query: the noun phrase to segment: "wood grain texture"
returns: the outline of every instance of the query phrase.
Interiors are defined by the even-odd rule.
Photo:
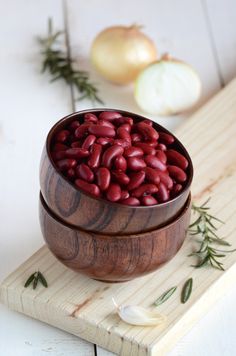
[[[228,254],[224,261],[225,273],[207,268],[201,269],[193,269],[189,267],[195,260],[186,257],[195,247],[195,240],[188,238],[172,262],[161,269],[145,277],[139,278],[124,284],[110,284],[98,282],[73,272],[66,268],[56,260],[45,246],[41,249],[5,280],[1,287],[1,299],[9,307],[84,338],[120,355],[164,355],[172,346],[207,310],[235,281],[236,269],[236,254]],[[230,84],[187,122],[177,133],[192,154],[195,164],[196,176],[193,187],[196,202],[203,202],[210,194],[212,198],[211,203],[212,212],[227,223],[219,227],[219,234],[224,237],[234,245],[234,237],[236,228],[235,217],[236,209],[235,205],[236,193],[235,181],[236,173],[235,147],[236,123],[235,119],[236,105],[236,80]],[[176,284],[181,287],[186,279],[191,276],[194,281],[193,292],[189,301],[184,305],[180,304],[180,289],[166,303],[159,307],[160,312],[166,314],[168,318],[166,325],[161,328],[156,327],[150,328],[132,327],[120,321],[110,300],[113,295],[118,304],[139,304],[147,307],[152,305],[155,299],[164,291]],[[38,269],[46,276],[50,287],[46,289],[40,287],[35,291],[23,288],[23,284],[30,273]]]
[[[98,280],[105,282],[118,282],[127,281],[147,274],[154,271],[174,257],[182,245],[186,236],[190,220],[191,206],[191,198],[190,196],[183,210],[180,214],[177,219],[162,228],[145,233],[141,233],[133,235],[106,235],[84,231],[64,224],[51,213],[41,195],[39,205],[41,229],[45,240],[52,253],[66,266],[76,271]]]
[[[59,218],[68,223],[88,231],[97,232],[101,232],[105,234],[130,234],[153,230],[168,223],[177,217],[186,202],[189,195],[193,174],[193,169],[191,160],[186,150],[176,137],[171,147],[177,150],[187,158],[189,165],[186,171],[188,178],[183,189],[179,195],[171,201],[162,204],[146,207],[144,206],[136,207],[113,203],[101,198],[95,198],[76,188],[69,180],[64,177],[52,161],[50,150],[53,142],[54,135],[61,129],[65,128],[69,123],[75,119],[79,119],[83,123],[83,117],[86,112],[93,112],[98,114],[102,111],[98,109],[91,109],[69,115],[57,123],[49,132],[42,155],[40,167],[40,184],[42,195],[48,206]],[[128,112],[119,110],[119,112],[125,116],[132,117],[135,122],[142,121],[144,117]],[[170,132],[158,124],[154,123],[156,130],[168,133]]]

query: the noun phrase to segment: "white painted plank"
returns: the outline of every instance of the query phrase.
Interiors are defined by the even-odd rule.
[[[161,1],[151,0],[147,1],[139,0],[124,0],[118,1],[112,0],[100,0],[99,3],[95,0],[87,0],[86,3],[74,0],[68,1],[69,13],[69,18],[71,45],[73,55],[79,58],[79,62],[82,68],[90,70],[92,79],[99,84],[101,91],[101,95],[104,100],[107,107],[113,107],[133,111],[138,113],[142,113],[136,104],[133,98],[133,91],[132,86],[128,87],[117,86],[107,82],[97,75],[89,62],[89,51],[93,40],[99,31],[108,26],[119,24],[130,25],[128,24],[136,23],[144,25],[144,30],[154,41],[160,53],[168,52],[177,58],[183,59],[193,65],[199,73],[203,84],[203,94],[199,105],[206,101],[214,93],[218,91],[220,86],[216,65],[214,59],[201,3],[199,0],[174,0]],[[178,117],[164,118],[150,116],[155,120],[173,130],[187,116],[186,114]],[[77,104],[77,109],[86,108],[91,106],[90,102],[85,101]]]
[[[203,0],[203,4],[206,10],[209,26],[212,36],[212,44],[215,49],[216,53],[216,58],[218,62],[220,71],[224,84],[226,84],[232,79],[236,76],[236,28],[235,24],[236,14],[236,2],[233,0]]]
[[[53,17],[55,25],[59,30],[63,27],[63,20],[61,3],[55,0],[46,1],[14,0],[0,1],[0,46],[1,50],[0,63],[0,92],[1,102],[0,135],[1,188],[0,193],[1,238],[0,259],[0,281],[3,278],[42,245],[42,238],[38,221],[38,202],[39,185],[38,181],[39,161],[46,134],[50,127],[60,118],[71,111],[71,104],[69,92],[62,83],[49,84],[49,76],[40,74],[41,64],[38,45],[34,36],[47,34],[47,20],[49,16]],[[57,330],[7,310],[4,306],[0,304],[0,355],[22,355],[26,356],[37,355],[45,355],[45,352],[50,352],[56,355],[75,355],[82,354],[86,356],[94,356],[94,347],[90,344]]]

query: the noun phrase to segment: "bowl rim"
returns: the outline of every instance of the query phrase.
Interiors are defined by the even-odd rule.
[[[179,214],[172,220],[166,224],[158,228],[147,231],[137,233],[127,234],[121,234],[111,233],[107,234],[102,232],[101,233],[90,231],[85,230],[75,225],[69,223],[63,220],[59,217],[49,208],[44,199],[41,190],[39,196],[39,201],[41,205],[48,215],[62,225],[69,229],[75,230],[80,232],[80,231],[87,234],[91,234],[96,237],[101,238],[106,238],[106,239],[110,237],[119,239],[122,238],[124,239],[129,238],[145,237],[156,231],[160,232],[172,226],[182,219],[183,217],[191,207],[192,196],[190,192],[184,206]]]
[[[143,209],[158,209],[164,208],[169,205],[176,201],[188,190],[191,185],[193,178],[194,171],[192,161],[190,156],[187,150],[178,138],[171,132],[161,125],[149,118],[135,113],[119,109],[107,108],[94,108],[92,109],[86,109],[74,112],[70,114],[65,116],[54,124],[49,131],[46,138],[46,150],[49,160],[53,167],[63,180],[72,187],[75,191],[80,193],[92,199],[99,201],[100,203],[109,204],[115,207],[120,208],[131,210],[136,209],[142,210]],[[172,135],[175,139],[175,141],[184,153],[189,163],[188,170],[189,168],[189,174],[188,178],[187,183],[181,193],[169,201],[154,205],[148,206],[141,205],[139,206],[131,206],[119,203],[120,202],[112,202],[103,198],[96,197],[82,190],[77,187],[68,179],[63,175],[54,162],[51,155],[50,147],[54,133],[56,129],[64,124],[67,120],[71,121],[79,116],[88,113],[104,112],[102,111],[115,111],[120,113],[124,116],[131,116],[132,118],[136,117],[140,120],[144,120],[147,119],[153,122],[153,123],[157,128],[166,133]]]

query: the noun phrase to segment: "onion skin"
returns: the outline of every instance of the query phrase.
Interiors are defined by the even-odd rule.
[[[134,81],[141,70],[157,59],[157,52],[154,43],[145,34],[141,32],[138,26],[134,25],[129,27],[125,26],[118,26],[110,27],[100,32],[93,42],[91,50],[91,61],[98,72],[107,80],[120,85],[130,83]]]
[[[138,76],[135,83],[134,97],[139,107],[144,111],[150,114],[154,114],[162,116],[166,116],[180,113],[192,107],[200,98],[202,87],[200,79],[196,71],[191,66],[184,62],[176,59],[172,59],[169,55],[164,55],[160,60],[153,63],[146,67]]]

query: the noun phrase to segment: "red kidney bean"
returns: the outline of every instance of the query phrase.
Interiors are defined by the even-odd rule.
[[[71,168],[66,172],[68,173],[66,173],[68,178],[72,180],[75,178],[75,170],[72,168]]]
[[[137,198],[133,197],[129,197],[129,198],[119,201],[119,203],[126,205],[133,206],[140,206],[140,202]]]
[[[149,195],[142,197],[142,201],[143,205],[148,206],[154,205],[158,204],[158,202],[153,196]]]
[[[176,165],[184,170],[188,167],[188,162],[186,158],[180,153],[175,150],[171,149],[170,149],[166,151],[167,158],[167,162],[170,164]]]
[[[105,167],[99,167],[97,171],[97,183],[101,191],[105,191],[109,186],[111,177],[110,171]]]
[[[82,124],[76,129],[74,134],[76,138],[82,138],[87,135],[88,131],[88,129],[91,125],[91,123],[90,122],[86,122]]]
[[[117,156],[114,161],[114,165],[117,170],[126,171],[127,167],[127,162],[125,158],[121,155],[119,156]]]
[[[115,183],[111,183],[108,188],[106,192],[106,196],[109,201],[115,202],[119,200],[120,200],[121,196],[121,189],[120,185]]]
[[[56,143],[55,145],[54,143],[53,150],[54,151],[64,151],[68,149],[68,146],[61,143]]]
[[[128,196],[130,196],[128,191],[126,190],[121,190],[121,196],[120,200],[124,200],[128,198],[130,197]]]
[[[96,115],[91,113],[86,113],[84,116],[84,121],[87,122],[97,123],[98,119]]]
[[[138,157],[130,157],[127,159],[127,163],[128,169],[129,169],[133,171],[139,171],[146,167],[146,164],[143,159],[142,159]]]
[[[157,140],[159,136],[157,131],[151,126],[143,122],[141,122],[136,125],[138,131],[141,133],[145,140]]]
[[[89,156],[89,151],[83,148],[70,148],[65,151],[65,153],[67,158],[73,158],[77,159],[87,157]]]
[[[105,120],[112,121],[121,117],[122,115],[120,113],[112,111],[105,111],[99,114],[99,119],[101,120]]]
[[[88,131],[91,134],[95,135],[97,137],[115,137],[116,133],[114,129],[106,126],[98,125],[93,125],[93,124],[89,126]]]
[[[99,120],[98,123],[98,125],[103,126],[109,127],[115,129],[115,127],[110,121],[104,120]]]
[[[94,135],[88,135],[85,139],[82,145],[82,148],[88,150],[90,147],[96,140],[96,136]]]
[[[74,141],[76,142],[72,142],[70,146],[72,148],[80,148],[81,146],[81,142],[79,141]]]
[[[142,149],[138,147],[131,146],[131,147],[126,148],[124,152],[124,157],[142,157],[144,153]]]
[[[55,141],[57,142],[64,143],[68,138],[70,134],[71,133],[67,130],[62,130],[58,132],[55,136]]]
[[[164,144],[159,143],[157,146],[157,149],[162,151],[166,151],[167,149],[166,145]]]
[[[65,159],[63,159],[56,162],[57,165],[60,170],[63,171],[70,170],[68,169],[73,168],[77,165],[77,161],[75,159],[71,159],[67,158]]]
[[[73,120],[69,126],[69,128],[71,131],[75,131],[80,125],[80,122],[78,120],[74,120],[74,122]]]
[[[140,205],[149,206],[164,202],[178,195],[183,188],[182,183],[188,179],[185,171],[188,165],[188,161],[178,150],[166,148],[174,143],[175,139],[172,135],[164,132],[157,132],[151,120],[145,119],[134,124],[132,117],[124,117],[119,112],[105,111],[98,115],[91,113],[84,114],[84,122],[75,119],[57,133],[52,139],[51,157],[63,174],[80,188],[93,195],[104,197],[111,201],[115,201],[135,207]]]
[[[164,132],[159,132],[159,140],[166,145],[168,145],[172,144],[175,140],[173,136]]]
[[[97,139],[96,142],[101,145],[104,146],[108,145],[109,144],[113,144],[114,140],[113,138],[103,137],[101,137]]]
[[[137,188],[132,191],[131,194],[134,197],[139,198],[145,195],[148,195],[153,194],[158,192],[158,189],[156,185],[152,184],[142,184]]]
[[[146,124],[150,126],[153,126],[153,122],[151,120],[147,119],[143,120],[141,122]]]
[[[117,134],[120,139],[124,139],[131,142],[131,138],[129,133],[124,127],[120,126],[117,130]]]
[[[154,168],[158,169],[162,171],[166,171],[166,165],[159,159],[155,156],[151,155],[146,155],[144,159],[147,165],[148,166],[152,168]]]
[[[166,186],[169,190],[173,188],[173,180],[169,177],[168,172],[164,172],[157,170],[156,170],[161,182]]]
[[[118,145],[114,145],[106,149],[104,153],[103,154],[102,161],[102,165],[108,168],[111,168],[112,164],[112,161],[118,156],[122,155],[124,151],[123,147],[122,147]]]
[[[76,186],[83,190],[84,191],[94,196],[100,196],[100,191],[99,187],[95,184],[92,184],[85,181],[81,179],[76,179],[75,182]]]
[[[134,144],[135,143],[142,141],[142,136],[138,133],[135,133],[131,134],[131,140]]]
[[[129,134],[131,131],[131,125],[127,123],[125,124],[123,124],[119,127],[123,129],[125,129]]]
[[[120,117],[116,119],[115,122],[117,125],[128,124],[132,126],[133,124],[133,119],[129,117]]]
[[[149,146],[156,148],[158,144],[156,140],[151,140],[153,141],[146,141],[147,144],[149,144]]]
[[[166,164],[167,160],[167,158],[165,154],[162,150],[157,150],[156,153],[156,157],[165,164]]]
[[[78,165],[76,169],[76,175],[77,177],[82,179],[90,183],[93,182],[94,178],[94,174],[93,172],[86,164],[82,163]]]
[[[145,178],[145,172],[143,171],[138,171],[140,172],[131,173],[130,176],[130,181],[127,187],[128,191],[129,191],[138,187],[144,182]]]
[[[181,184],[175,184],[170,192],[170,194],[172,198],[177,196],[182,189],[183,188]]]
[[[118,183],[122,185],[126,185],[130,182],[130,178],[122,171],[112,171],[112,176]]]
[[[157,170],[154,169],[150,167],[146,167],[144,171],[145,171],[145,176],[147,181],[154,184],[158,185],[160,182],[160,177]]]
[[[169,200],[169,192],[166,187],[163,183],[160,183],[158,186],[158,191],[156,195],[158,200],[158,201],[163,202],[165,202]]]
[[[67,151],[53,151],[55,152],[51,152],[51,153],[53,160],[58,161],[58,160],[62,160],[62,159],[66,158],[66,154],[65,152]]]
[[[115,139],[113,143],[114,145],[118,145],[124,148],[130,147],[131,146],[131,142],[125,139]]]
[[[156,153],[156,152],[155,148],[150,146],[148,143],[140,142],[135,142],[134,146],[135,145],[137,147],[141,148],[143,150],[144,154],[151,155],[155,155]]]
[[[169,173],[171,177],[175,179],[176,181],[181,183],[186,181],[187,180],[187,176],[185,172],[180,168],[178,166],[170,165],[167,168]]]
[[[87,163],[90,168],[95,168],[99,167],[100,163],[101,156],[102,150],[102,146],[98,144],[94,143],[91,147],[90,157]]]

